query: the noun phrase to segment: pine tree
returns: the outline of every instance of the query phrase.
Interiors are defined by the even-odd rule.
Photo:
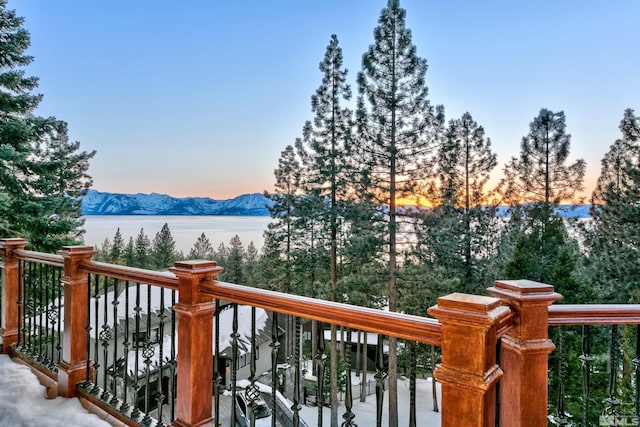
[[[416,49],[411,40],[411,31],[405,27],[405,10],[401,9],[398,0],[389,0],[386,8],[382,10],[377,26],[374,31],[375,42],[363,56],[362,69],[357,78],[359,93],[357,104],[358,137],[355,141],[359,152],[360,167],[364,172],[363,181],[367,183],[370,196],[389,207],[388,218],[388,260],[389,280],[388,303],[390,311],[397,311],[397,252],[398,220],[397,199],[412,194],[416,184],[422,182],[430,171],[429,162],[434,150],[437,131],[443,113],[441,108],[434,109],[428,101],[425,80],[427,65],[425,60],[417,56]],[[391,337],[389,352],[389,422],[391,427],[397,427],[397,342]]]
[[[243,274],[245,278],[246,284],[250,286],[258,286],[258,267],[260,256],[259,252],[253,242],[250,242],[245,251],[244,268]]]
[[[153,242],[152,250],[153,256],[153,263],[157,269],[165,269],[173,266],[177,258],[175,248],[175,242],[167,223],[165,223],[162,227],[160,231],[156,233]]]
[[[236,235],[229,241],[229,250],[227,259],[225,260],[224,271],[220,274],[220,278],[225,281],[242,285],[246,284],[244,274],[244,267],[245,249],[238,235]]]
[[[79,143],[69,143],[66,123],[53,117],[47,118],[38,117],[32,114],[43,96],[31,94],[37,86],[37,78],[25,76],[24,68],[34,59],[24,53],[30,46],[30,34],[22,27],[24,20],[11,11],[6,10],[6,0],[0,0],[0,31],[3,35],[0,41],[0,157],[2,164],[0,171],[0,227],[10,234],[29,238],[32,249],[47,251],[57,250],[63,245],[80,243],[82,239],[80,198],[91,185],[91,179],[87,173],[89,161],[96,152],[79,152]]]
[[[273,203],[269,208],[270,215],[274,222],[270,223],[266,232],[271,245],[278,245],[279,252],[284,261],[281,265],[283,269],[282,280],[278,285],[278,290],[287,293],[292,292],[292,274],[291,270],[292,260],[292,253],[294,242],[294,229],[293,225],[294,217],[297,213],[298,201],[301,191],[300,183],[302,174],[300,160],[297,156],[293,146],[289,145],[282,151],[277,167],[274,172],[275,178],[275,193],[264,193]]]
[[[136,238],[134,247],[135,257],[135,261],[133,266],[140,268],[151,268],[152,261],[151,260],[151,243],[149,239],[145,233],[142,227]]]
[[[323,75],[322,82],[311,100],[312,111],[315,115],[313,122],[306,122],[304,134],[304,147],[300,144],[299,149],[304,166],[304,183],[306,198],[310,203],[312,215],[302,217],[322,219],[311,224],[312,230],[321,233],[328,230],[328,235],[313,238],[309,254],[312,261],[312,270],[314,274],[309,281],[314,293],[318,290],[317,283],[323,281],[314,273],[328,270],[319,262],[324,254],[323,241],[327,241],[330,247],[329,258],[330,281],[331,285],[330,297],[332,301],[337,301],[338,266],[338,225],[339,217],[343,216],[341,200],[345,200],[348,188],[347,175],[349,142],[351,135],[351,111],[342,107],[341,102],[350,100],[351,90],[346,81],[347,70],[343,68],[343,55],[335,33],[331,39],[319,68]],[[338,407],[337,377],[331,378],[331,425],[337,425]],[[330,364],[332,372],[337,372],[336,327],[332,324],[331,331]],[[328,223],[328,227],[322,227],[323,222]],[[320,264],[320,271],[316,268]]]
[[[193,247],[190,251],[188,257],[190,259],[197,259],[208,260],[212,259],[213,255],[213,248],[208,238],[202,233],[195,242]]]
[[[131,266],[135,266],[136,259],[135,255],[135,245],[133,237],[130,237],[128,242],[124,250],[123,257],[123,259],[124,265]]]
[[[640,270],[636,248],[640,243],[640,234],[638,230],[640,226],[640,208],[637,203],[640,198],[640,119],[634,116],[633,110],[627,109],[619,127],[623,137],[613,143],[601,162],[601,172],[592,199],[593,227],[588,231],[586,240],[589,251],[589,256],[594,284],[600,291],[603,302],[628,303],[632,298],[636,299],[640,284]]]
[[[125,248],[124,241],[119,228],[117,228],[116,232],[113,239],[108,257],[109,262],[115,264],[124,264],[124,256]]]
[[[482,293],[495,277],[487,278],[497,250],[495,236],[499,234],[499,224],[495,214],[495,208],[490,203],[491,191],[486,187],[490,174],[497,164],[496,156],[491,150],[491,142],[484,134],[484,129],[475,122],[469,113],[465,113],[461,118],[450,121],[443,142],[439,148],[436,170],[438,179],[434,185],[432,199],[436,205],[430,210],[423,210],[420,216],[427,217],[418,225],[425,240],[420,245],[433,256],[429,263],[433,267],[444,268],[452,278],[457,277],[462,287],[457,290],[469,293]]]
[[[523,137],[521,144],[521,153],[519,159],[513,158],[505,170],[505,179],[501,182],[507,203],[514,204],[519,204],[523,202],[531,202],[544,203],[548,209],[564,201],[571,201],[578,192],[582,191],[585,168],[584,160],[578,160],[570,165],[566,165],[570,152],[570,135],[566,133],[566,121],[564,112],[555,113],[543,108],[531,124],[529,134]]]

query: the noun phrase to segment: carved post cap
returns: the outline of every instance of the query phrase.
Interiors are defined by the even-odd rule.
[[[437,305],[428,309],[428,313],[439,320],[442,323],[449,321],[456,322],[467,322],[484,325],[496,323],[505,316],[509,315],[509,309],[503,306],[501,300],[493,297],[473,295],[458,293],[454,293],[446,296],[439,297]]]
[[[177,276],[180,275],[207,274],[211,274],[216,275],[223,270],[221,266],[220,268],[215,261],[203,260],[188,260],[186,261],[178,261],[173,265],[175,266],[169,269]]]
[[[29,244],[27,240],[23,238],[6,238],[4,239],[0,239],[0,248],[9,248],[24,247],[28,245]]]
[[[58,253],[64,257],[72,257],[89,258],[96,254],[97,252],[93,246],[77,245],[72,246],[63,246],[61,250]]]
[[[537,302],[550,304],[563,298],[561,294],[555,292],[553,286],[548,284],[527,280],[504,280],[495,282],[493,287],[486,289],[489,293],[504,300],[510,301],[514,300],[524,302],[535,303]]]
[[[178,294],[180,306],[191,306],[197,304],[209,302],[213,300],[212,296],[200,292],[199,287],[203,280],[213,280],[223,269],[215,261],[199,260],[193,260],[189,261],[178,261],[170,270],[178,279]]]

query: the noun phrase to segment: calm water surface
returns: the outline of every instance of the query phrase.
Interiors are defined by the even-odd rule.
[[[151,241],[166,222],[176,243],[176,250],[183,251],[186,255],[193,246],[199,236],[204,233],[215,250],[221,242],[228,246],[229,241],[237,234],[245,247],[251,242],[260,250],[263,245],[263,234],[272,218],[268,216],[124,216],[94,215],[85,217],[85,244],[100,247],[106,238],[112,241],[117,229],[119,228],[125,242],[128,243],[130,237],[136,238],[142,228]]]

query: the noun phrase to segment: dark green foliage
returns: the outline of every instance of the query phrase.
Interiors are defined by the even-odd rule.
[[[27,238],[32,249],[52,252],[64,245],[77,244],[82,241],[80,198],[91,185],[91,179],[87,173],[90,160],[95,153],[79,152],[79,143],[68,141],[67,124],[53,117],[45,118],[34,116],[33,112],[43,96],[31,93],[37,86],[37,78],[25,76],[24,68],[34,59],[24,53],[30,46],[30,35],[22,26],[24,20],[6,9],[6,0],[0,0],[0,31],[3,35],[0,41],[0,227],[4,236],[18,236]]]
[[[444,268],[445,275],[449,275],[449,280],[457,280],[459,284],[457,290],[469,293],[482,293],[496,279],[497,265],[495,261],[497,252],[497,238],[503,229],[501,220],[496,218],[496,208],[489,203],[490,196],[494,193],[485,188],[491,172],[497,164],[495,155],[491,150],[490,140],[485,138],[483,128],[476,123],[468,112],[459,119],[450,121],[444,140],[438,151],[438,161],[436,165],[437,179],[430,189],[430,198],[435,205],[432,209],[423,209],[415,215],[417,239],[417,244],[413,255],[435,268]]]
[[[142,228],[137,236],[134,247],[135,257],[135,263],[131,266],[142,268],[149,268],[152,264],[150,249],[151,249],[151,243],[149,239]]]
[[[505,268],[505,274],[507,279],[526,279],[553,285],[556,291],[563,295],[565,303],[588,303],[593,301],[594,293],[586,284],[577,282],[574,274],[574,270],[580,256],[577,245],[568,236],[561,218],[553,216],[549,217],[548,212],[544,204],[537,204],[528,211],[527,226],[525,233],[520,235],[516,243],[513,257]]]
[[[189,253],[188,258],[193,260],[200,259],[205,260],[209,260],[213,259],[213,248],[209,240],[203,232],[197,239]]]
[[[563,112],[556,113],[543,108],[531,124],[529,134],[522,138],[520,159],[512,158],[510,164],[506,166],[502,183],[504,202],[512,206],[519,205],[525,202],[542,202],[547,204],[556,205],[564,201],[571,201],[579,191],[583,190],[583,182],[585,170],[585,160],[578,160],[570,165],[566,164],[570,151],[570,135],[566,133],[566,120]]]
[[[172,267],[177,259],[174,240],[167,223],[165,223],[159,232],[155,236],[152,245],[152,251],[154,264],[157,269],[166,269]]]
[[[620,125],[623,138],[614,142],[602,160],[601,174],[592,198],[592,209],[593,221],[592,228],[587,230],[586,242],[589,249],[590,269],[594,284],[600,292],[602,300],[606,302],[626,303],[640,287],[640,263],[638,258],[637,249],[640,244],[640,207],[637,202],[640,198],[640,147],[638,143],[640,136],[640,121],[634,115],[632,110],[626,110]]]

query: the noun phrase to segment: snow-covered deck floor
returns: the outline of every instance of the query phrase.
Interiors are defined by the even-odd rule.
[[[29,367],[20,363],[13,362],[8,355],[0,355],[0,426],[30,427],[35,426],[64,427],[78,426],[95,427],[111,427],[111,424],[90,413],[83,407],[78,399],[68,399],[60,397],[49,399],[45,399],[45,389],[40,383]]]

